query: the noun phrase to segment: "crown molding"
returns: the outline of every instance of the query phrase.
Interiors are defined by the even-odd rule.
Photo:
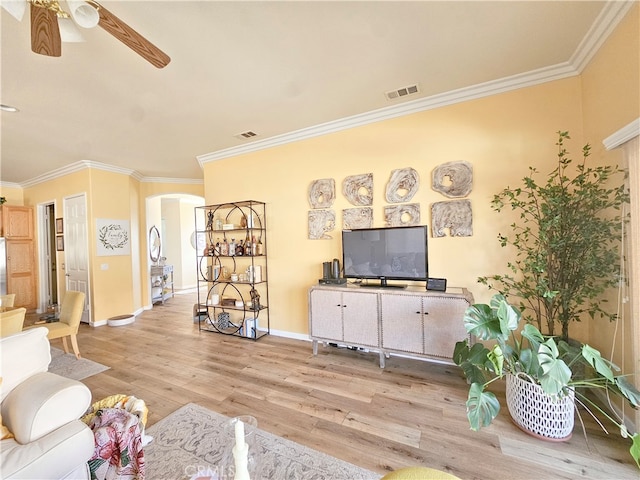
[[[574,53],[569,61],[576,69],[581,74],[583,71],[612,32],[637,1],[638,0],[631,0],[629,1],[608,1],[605,5]]]
[[[140,180],[141,183],[163,183],[182,184],[186,184],[203,185],[205,180],[201,179],[187,179],[179,178],[157,177],[142,177]]]
[[[398,117],[486,97],[577,75],[577,71],[570,63],[564,63],[509,77],[418,99],[401,104],[383,108],[333,121],[242,145],[221,150],[196,157],[202,168],[207,163],[297,141],[337,132],[348,129]]]
[[[319,136],[398,117],[477,99],[566,78],[580,74],[618,24],[633,6],[636,1],[609,1],[605,5],[572,56],[569,61],[559,64],[464,88],[459,89],[356,115],[261,140],[200,155],[196,157],[202,169],[207,163]]]
[[[21,188],[28,188],[44,182],[50,181],[86,169],[93,169],[126,175],[132,177],[139,182],[158,183],[204,184],[203,179],[185,179],[157,177],[145,177],[135,170],[119,167],[99,162],[87,160],[82,160],[57,169],[56,169],[34,178],[19,184],[2,185],[5,186],[15,186]]]
[[[607,151],[617,148],[633,138],[640,136],[640,117],[619,130],[603,140],[603,143]]]
[[[22,188],[21,184],[16,183],[12,182],[8,182],[0,181],[0,187],[7,188]]]

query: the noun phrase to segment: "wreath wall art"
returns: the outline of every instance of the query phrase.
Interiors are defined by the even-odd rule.
[[[129,221],[122,220],[96,219],[97,256],[107,256],[130,255],[131,251],[130,230]]]

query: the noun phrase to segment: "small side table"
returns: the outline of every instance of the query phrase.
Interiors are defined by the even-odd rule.
[[[165,300],[174,296],[174,290],[173,267],[172,265],[163,265],[157,266],[153,265],[150,270],[150,274],[152,297],[152,303],[160,302],[164,305]]]

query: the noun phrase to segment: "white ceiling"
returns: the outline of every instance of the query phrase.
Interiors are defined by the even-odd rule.
[[[82,30],[86,43],[64,44],[60,59],[31,53],[28,11],[21,23],[1,10],[1,103],[19,107],[20,113],[1,112],[0,181],[27,185],[78,162],[87,161],[129,170],[142,177],[203,179],[200,162],[219,158],[296,134],[325,130],[349,119],[366,121],[410,109],[424,109],[450,91],[486,93],[500,86],[524,85],[579,73],[580,62],[599,45],[629,6],[603,1],[468,1],[354,1],[219,2],[207,1],[103,1],[104,6],[168,54],[172,60],[165,69],[157,69],[102,29]],[[391,101],[383,93],[413,84],[419,84],[420,93]],[[239,140],[235,135],[250,130],[259,134],[250,140]]]

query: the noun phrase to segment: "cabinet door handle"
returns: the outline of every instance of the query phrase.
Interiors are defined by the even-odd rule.
[[[417,314],[418,314],[422,313],[419,311],[414,312]]]

